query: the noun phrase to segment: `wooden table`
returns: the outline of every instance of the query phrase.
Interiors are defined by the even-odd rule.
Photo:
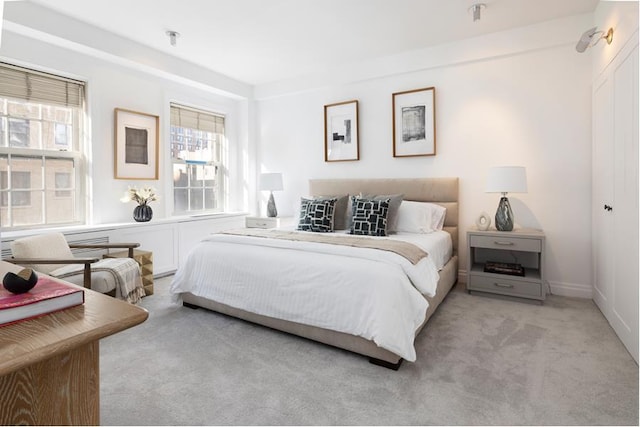
[[[144,322],[149,313],[144,309],[93,291],[85,289],[85,304],[37,318],[0,327],[0,425],[98,425],[100,421],[99,382],[99,343],[100,339]],[[9,271],[17,272],[22,268],[0,260],[0,279]]]

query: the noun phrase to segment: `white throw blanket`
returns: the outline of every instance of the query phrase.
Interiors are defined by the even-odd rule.
[[[439,275],[430,257],[423,258],[416,266],[400,255],[387,251],[310,242],[227,235],[214,235],[196,246],[175,274],[170,290],[177,300],[180,293],[186,292],[247,311],[271,317],[324,328],[363,337],[409,361],[415,361],[416,355],[413,345],[416,330],[424,320],[428,304],[421,292],[433,296]]]
[[[140,268],[138,263],[134,260],[130,258],[105,258],[91,265],[91,270],[95,272],[99,271],[111,274],[116,284],[116,297],[127,301],[132,304],[137,304],[145,294],[140,273]],[[84,265],[80,264],[71,264],[53,271],[51,275],[56,277],[62,279],[84,273]]]

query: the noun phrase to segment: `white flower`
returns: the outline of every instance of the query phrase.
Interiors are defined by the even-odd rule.
[[[128,187],[128,189],[120,200],[120,201],[124,203],[134,201],[140,205],[145,205],[153,201],[159,200],[156,192],[157,190],[152,187],[146,186],[139,189],[136,187]]]

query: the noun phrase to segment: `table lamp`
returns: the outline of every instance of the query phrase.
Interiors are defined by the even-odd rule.
[[[495,217],[495,224],[498,231],[512,231],[514,223],[514,216],[509,202],[507,197],[507,193],[527,193],[526,168],[517,166],[503,166],[501,167],[494,167],[490,169],[488,173],[485,192],[491,193],[498,192],[502,194]]]
[[[259,187],[261,191],[270,191],[270,195],[267,206],[267,217],[277,217],[277,211],[273,195],[273,191],[279,191],[283,190],[282,173],[262,173],[260,176],[260,187]]]

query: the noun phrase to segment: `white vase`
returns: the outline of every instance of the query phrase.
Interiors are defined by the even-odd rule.
[[[476,220],[476,225],[477,229],[481,231],[485,231],[488,230],[491,224],[491,217],[486,212],[482,212]]]

